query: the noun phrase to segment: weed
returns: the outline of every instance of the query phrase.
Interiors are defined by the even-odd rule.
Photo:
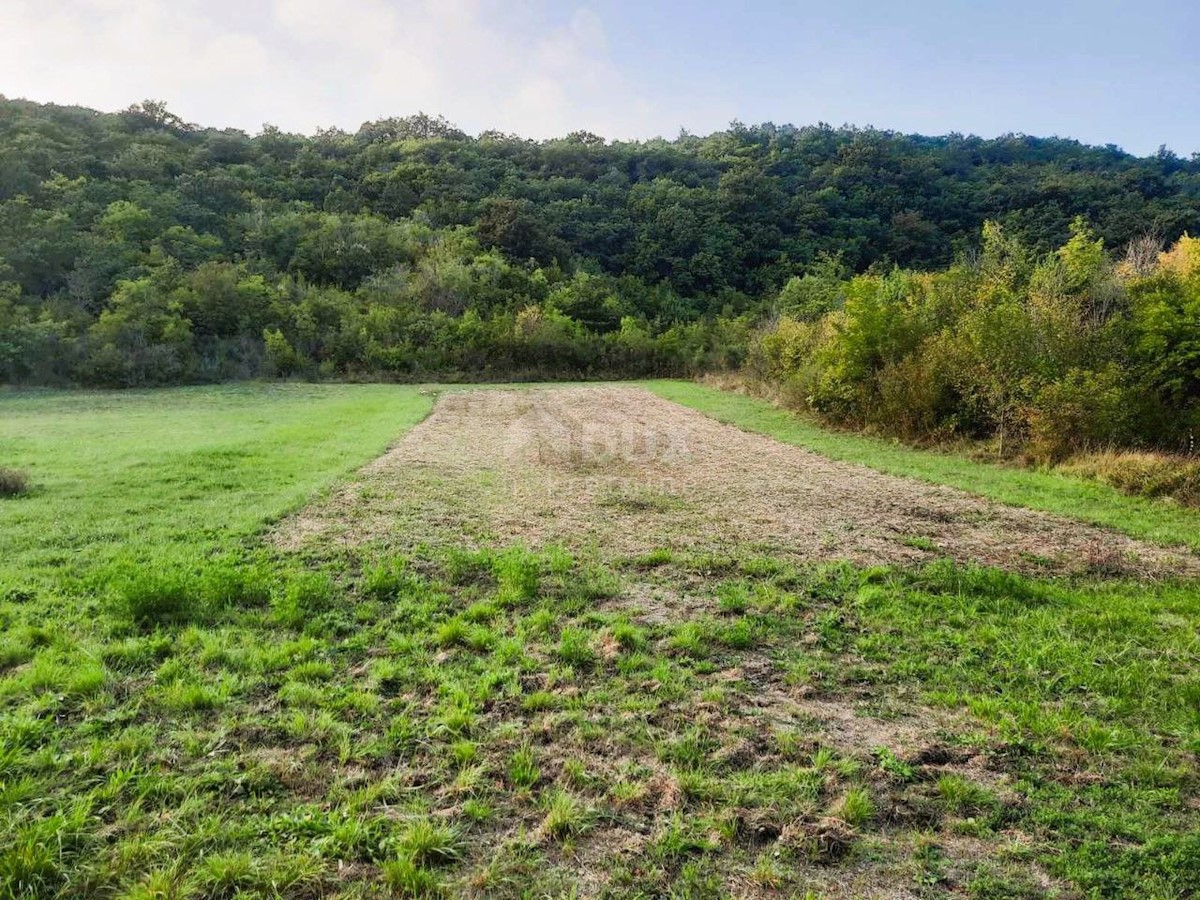
[[[900,759],[889,749],[885,747],[877,747],[874,751],[880,770],[899,781],[909,781],[914,778],[915,772],[912,766]]]
[[[27,472],[9,467],[0,467],[0,499],[20,497],[28,494],[31,490],[31,481]]]
[[[914,879],[919,886],[931,887],[943,883],[946,879],[945,860],[940,848],[935,839],[927,835],[919,835],[915,843],[912,856],[915,870]]]

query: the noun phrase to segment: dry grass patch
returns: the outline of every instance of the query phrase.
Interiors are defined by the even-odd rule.
[[[651,546],[692,554],[731,555],[752,547],[756,553],[807,562],[847,560],[860,564],[915,563],[941,556],[1028,572],[1119,572],[1133,574],[1200,573],[1200,561],[1192,554],[1167,550],[1094,527],[1036,512],[989,503],[957,490],[886,475],[727,426],[639,389],[619,386],[519,391],[495,390],[444,394],[432,414],[386,454],[359,472],[354,482],[282,523],[276,541],[290,550],[327,543],[409,549],[417,543],[437,544],[525,542],[533,546],[562,545],[577,549],[597,548],[606,558],[635,557]]]
[[[0,467],[0,498],[10,498],[22,496],[28,494],[31,489],[31,481],[27,472],[9,467]]]
[[[1076,456],[1057,466],[1057,470],[1072,475],[1094,479],[1129,494],[1151,498],[1167,497],[1187,506],[1200,506],[1200,459],[1153,452],[1103,451]]]

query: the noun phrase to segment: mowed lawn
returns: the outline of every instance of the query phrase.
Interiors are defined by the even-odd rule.
[[[646,382],[645,387],[662,397],[697,410],[720,421],[809,449],[833,459],[857,463],[884,472],[952,486],[1002,503],[1035,509],[1111,528],[1139,538],[1166,545],[1179,544],[1200,550],[1200,512],[1172,502],[1126,495],[1107,485],[1058,473],[972,460],[963,454],[916,449],[901,442],[852,432],[831,430],[762,400],[690,382],[665,380]]]
[[[398,386],[251,385],[149,392],[0,394],[0,462],[32,473],[32,495],[0,501],[0,898],[493,896],[522,897],[1195,896],[1200,868],[1200,585],[1090,575],[1039,579],[936,559],[914,567],[796,566],[739,545],[722,557],[667,548],[654,522],[676,502],[625,486],[622,514],[635,515],[646,547],[633,556],[510,541],[405,541],[406,554],[327,542],[290,552],[269,540],[272,523],[350,481],[347,516],[366,492],[386,501],[387,474],[351,475],[429,414],[435,395]],[[672,382],[653,382],[652,390],[731,422],[832,455],[1194,547],[1197,515],[1072,482],[1021,481],[1020,473],[828,433],[745,398]],[[424,504],[412,527],[454,518],[438,502],[474,503],[449,446],[446,469],[408,473]],[[481,488],[503,497],[498,473],[473,472]]]
[[[265,523],[378,454],[429,411],[434,395],[412,387],[353,385],[250,385],[120,392],[0,392],[0,465],[29,471],[34,487],[33,495],[0,505],[0,584],[18,585],[33,580],[51,584],[77,578],[118,556],[157,561],[180,556],[194,558],[236,547]]]

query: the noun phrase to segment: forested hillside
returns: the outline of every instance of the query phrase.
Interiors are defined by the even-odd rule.
[[[1061,139],[909,136],[867,129],[736,124],[716,135],[613,144],[585,132],[541,143],[492,132],[471,138],[444,120],[423,116],[367,122],[354,134],[331,129],[306,138],[267,127],[258,135],[192,126],[152,101],[114,114],[0,99],[0,382],[41,384],[140,385],[278,375],[387,378],[573,376],[682,373],[739,364],[791,278],[944,267],[979,259],[981,227],[990,220],[1034,255],[1062,245],[1081,216],[1108,250],[1150,233],[1167,243],[1200,224],[1200,162],[1165,153],[1146,159]]]

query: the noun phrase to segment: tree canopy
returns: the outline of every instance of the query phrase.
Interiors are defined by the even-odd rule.
[[[1120,248],[1151,231],[1167,242],[1200,228],[1200,162],[1163,153],[1147,159],[1067,140],[1008,135],[990,140],[960,135],[927,137],[852,127],[743,125],[704,137],[614,143],[584,132],[542,142],[491,132],[472,137],[441,118],[421,114],[366,123],[353,133],[330,128],[305,137],[267,126],[257,135],[189,124],[153,100],[114,114],[0,98],[0,381],[128,385],[234,378],[275,372],[385,377],[661,374],[738,362],[747,345],[738,337],[780,303],[815,315],[838,303],[841,277],[870,270],[939,268],[980,253],[982,226],[990,221],[1031,254],[1062,247],[1063,278],[1085,279],[1093,250],[1072,244],[1072,222],[1082,217],[1105,247]]]

